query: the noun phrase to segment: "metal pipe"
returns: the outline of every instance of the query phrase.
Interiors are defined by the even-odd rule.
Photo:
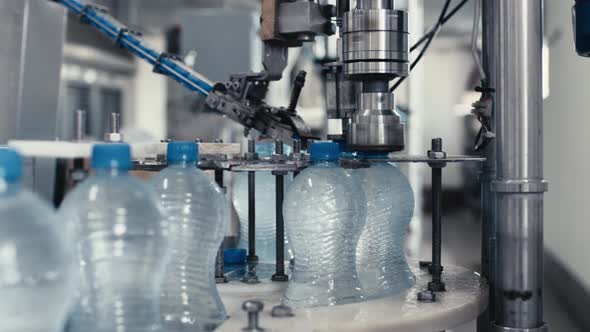
[[[111,115],[111,133],[119,133],[120,127],[120,114],[115,112],[112,112]]]
[[[78,110],[76,111],[75,134],[75,140],[79,142],[83,142],[86,138],[87,124],[87,115],[86,111],[82,110]]]
[[[284,241],[285,237],[284,230],[284,220],[282,210],[284,198],[284,176],[288,173],[280,172],[272,172],[275,176],[275,191],[276,199],[275,206],[276,228],[275,232],[276,246],[276,272],[272,277],[272,281],[288,281],[288,277],[285,273]],[[283,140],[275,140],[275,155],[284,155]]]
[[[432,175],[432,262],[429,268],[429,270],[432,275],[432,280],[428,285],[428,290],[435,292],[445,291],[445,285],[442,279],[442,273],[443,269],[442,262],[442,192],[442,168],[445,166],[444,163],[430,163]],[[438,138],[432,140],[431,151],[429,151],[429,155],[433,155],[437,153],[442,153],[442,139]]]
[[[394,0],[357,0],[357,9],[393,9],[394,7]]]
[[[255,206],[255,172],[251,171],[252,172],[248,172],[248,258],[247,256],[248,262],[254,262],[258,261],[258,257],[256,256],[255,241],[255,221],[256,217]],[[255,140],[249,140],[248,145],[248,153],[255,154]]]
[[[489,290],[489,297],[488,308],[478,319],[478,332],[484,332],[489,331],[491,327],[490,323],[494,320],[495,294],[495,245],[496,223],[496,195],[491,189],[492,182],[496,177],[496,149],[495,144],[488,144],[483,151],[486,160],[483,164],[480,176],[481,190],[481,223],[482,227],[481,234],[481,253],[482,257],[481,264],[481,270],[483,277],[488,280]],[[487,80],[486,84],[490,88],[497,90],[497,57],[494,52],[495,48],[495,42],[498,38],[494,23],[493,17],[498,1],[484,0],[482,4],[482,57],[483,65]],[[492,108],[492,116],[490,120],[491,131],[495,131],[496,126],[494,120],[495,106],[493,103]]]
[[[496,3],[492,17],[497,36],[492,54],[497,56],[496,78],[496,130],[497,178],[492,184],[492,190],[497,194],[497,238],[496,299],[494,331],[513,331],[520,328],[529,331],[547,330],[543,320],[543,194],[548,188],[543,178],[542,131],[542,47],[543,25],[543,0],[492,0]]]

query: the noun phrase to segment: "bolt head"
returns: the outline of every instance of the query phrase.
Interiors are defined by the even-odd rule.
[[[258,300],[248,300],[244,302],[243,301],[242,308],[243,310],[249,313],[254,312],[260,312],[263,310],[264,306],[262,302]]]

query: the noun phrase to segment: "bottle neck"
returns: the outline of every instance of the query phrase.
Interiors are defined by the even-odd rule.
[[[8,182],[3,179],[0,179],[0,197],[7,196],[11,196],[17,193],[21,190],[21,183],[19,182]]]
[[[101,169],[103,168],[99,169],[96,169],[95,172],[96,176],[103,177],[107,177],[114,178],[123,176],[127,176],[129,174],[129,170],[124,169],[112,168]]]
[[[196,166],[196,162],[194,161],[168,161],[168,167],[179,168],[195,168]]]

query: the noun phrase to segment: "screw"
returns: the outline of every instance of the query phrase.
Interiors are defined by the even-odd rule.
[[[111,114],[111,132],[114,133],[119,133],[120,127],[120,114],[113,112]]]
[[[263,311],[264,306],[262,302],[257,300],[248,300],[243,303],[242,309],[247,312],[248,316],[248,326],[242,329],[242,331],[259,332],[265,330],[259,326],[259,313]]]
[[[294,86],[291,95],[290,102],[288,108],[288,112],[292,113],[296,113],[296,108],[303,88],[305,84],[306,75],[306,71],[300,71],[297,75],[294,81]]]
[[[283,141],[279,139],[278,138],[275,142],[275,154],[280,155],[284,154],[283,153]]]
[[[296,138],[293,142],[293,153],[301,153],[301,141],[297,139]]]
[[[76,134],[76,141],[80,142],[85,140],[86,132],[86,121],[87,115],[86,111],[82,110],[77,110],[76,113],[76,126],[75,130]]]
[[[294,315],[292,308],[288,306],[284,305],[277,305],[272,308],[271,312],[271,316],[274,317],[280,318],[293,317]]]
[[[442,152],[442,138],[433,138],[431,142],[431,150],[434,152]]]

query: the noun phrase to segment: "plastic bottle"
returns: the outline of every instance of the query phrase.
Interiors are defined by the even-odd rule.
[[[322,142],[311,145],[311,158],[313,165],[299,174],[288,189],[283,208],[286,226],[295,256],[293,274],[283,298],[283,303],[293,307],[309,307],[334,305],[362,301],[362,292],[357,275],[355,259],[356,247],[366,218],[366,200],[357,180],[338,166],[339,149],[338,144],[330,142]]]
[[[128,173],[132,166],[129,144],[100,144],[93,147],[92,164],[95,174],[82,183],[66,197],[61,209],[62,215],[74,222],[78,229],[78,248],[80,261],[81,281],[79,305],[70,322],[70,332],[132,332],[161,331],[159,303],[161,293],[160,287],[168,257],[168,232],[163,211],[152,188]]]
[[[274,262],[276,254],[276,219],[275,206],[276,202],[275,177],[272,172],[266,171],[256,172],[255,179],[255,194],[256,200],[255,204],[256,240],[256,254],[261,262]],[[240,235],[238,248],[248,249],[248,172],[234,173],[234,180],[232,200],[240,221]],[[275,145],[274,141],[263,141],[256,144],[256,152],[261,159],[270,158],[274,153],[275,149]],[[292,258],[292,253],[287,239],[285,246],[286,259]],[[284,176],[286,189],[291,182],[291,175]],[[285,154],[290,154],[290,148],[285,145],[284,150]]]
[[[68,228],[59,222],[52,207],[21,186],[22,168],[22,160],[16,151],[6,148],[0,148],[0,328],[1,332],[61,332],[74,295],[76,275],[75,260],[75,252]]]
[[[359,179],[367,199],[367,215],[366,223],[357,248],[357,268],[365,297],[369,299],[383,297],[399,293],[406,290],[414,285],[415,279],[408,265],[404,251],[408,229],[414,211],[414,194],[409,182],[405,176],[396,166],[384,162],[371,164],[371,167],[352,170],[351,174]],[[364,155],[364,157],[375,159],[387,159],[387,155]]]
[[[216,287],[215,274],[215,259],[229,223],[229,209],[223,192],[211,177],[196,167],[198,156],[198,145],[193,142],[174,142],[168,144],[167,155],[168,167],[155,176],[151,181],[168,216],[168,223],[170,227],[171,251],[172,256],[167,268],[162,289],[161,312],[164,329],[168,331],[212,331],[228,317]]]

